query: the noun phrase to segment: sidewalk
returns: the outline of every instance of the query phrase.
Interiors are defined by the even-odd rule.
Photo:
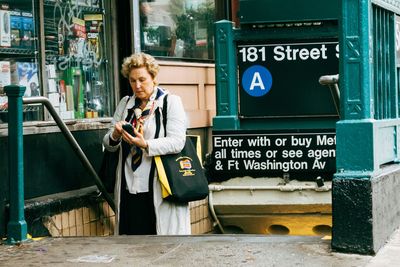
[[[191,236],[133,236],[99,237],[45,238],[37,241],[26,242],[20,246],[0,245],[0,266],[7,266],[112,266],[241,266],[331,266],[346,267],[365,266],[369,267],[384,266],[400,266],[400,257],[396,255],[400,250],[400,231],[398,230],[393,236],[389,243],[384,246],[375,257],[370,256],[351,254],[334,253],[330,251],[330,240],[323,240],[317,237],[277,236],[245,235],[213,235]]]
[[[369,262],[366,267],[399,266],[400,266],[400,228],[396,230],[388,241]]]

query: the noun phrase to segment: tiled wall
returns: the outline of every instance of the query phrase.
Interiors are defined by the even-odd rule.
[[[208,202],[208,199],[202,200],[189,203],[190,207],[191,215],[191,231],[193,235],[209,233],[213,232],[213,222],[209,213]]]
[[[115,215],[113,211],[106,202],[102,202],[86,207],[84,207],[59,214],[46,218],[44,224],[49,231],[50,235],[55,237],[64,236],[105,236],[113,234],[113,231],[115,223],[114,219]]]
[[[44,221],[44,225],[49,231],[50,235],[54,237],[79,236],[107,236],[113,234],[115,223],[115,214],[105,201],[88,207],[84,207],[48,217]],[[212,221],[209,215],[208,204],[207,199],[190,203],[192,235],[211,233],[213,230],[213,226]]]

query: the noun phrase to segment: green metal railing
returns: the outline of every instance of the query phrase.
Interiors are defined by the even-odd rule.
[[[374,110],[374,118],[378,120],[383,119],[398,118],[397,110],[398,102],[396,85],[395,48],[395,33],[395,21],[393,12],[387,10],[373,4],[372,9],[372,14],[373,59],[374,63],[373,66]]]
[[[23,150],[23,135],[22,108],[23,104],[43,104],[48,110],[59,127],[61,131],[81,161],[83,165],[88,171],[93,180],[105,199],[113,210],[115,210],[115,204],[112,197],[108,193],[95,170],[68,128],[57,113],[49,100],[44,97],[32,97],[24,99],[22,97],[25,91],[25,87],[11,85],[5,87],[5,91],[8,97],[8,108],[9,122],[8,126],[9,150],[9,165],[10,187],[10,219],[8,224],[7,243],[12,244],[22,242],[27,240],[27,226],[24,217],[24,173]]]

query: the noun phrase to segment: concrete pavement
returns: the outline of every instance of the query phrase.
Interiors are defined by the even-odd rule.
[[[319,266],[331,266],[346,267],[365,266],[369,267],[386,266],[400,266],[400,257],[396,255],[400,252],[400,232],[398,229],[388,243],[375,256],[335,253],[330,251],[330,240],[324,240],[318,237],[243,235],[212,235],[190,236],[137,236],[46,238],[35,241],[26,242],[19,246],[0,245],[0,266],[100,266],[230,266]]]
[[[400,229],[396,229],[398,230],[394,232],[391,237],[385,245],[385,246],[381,248],[375,256],[368,262],[367,267],[382,267],[382,266],[386,267],[391,267],[400,266]]]

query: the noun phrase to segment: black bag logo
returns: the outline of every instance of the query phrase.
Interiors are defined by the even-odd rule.
[[[177,162],[179,162],[179,172],[181,172],[183,176],[194,176],[195,174],[195,169],[192,168],[192,163],[193,159],[187,156],[183,156],[176,159]]]

